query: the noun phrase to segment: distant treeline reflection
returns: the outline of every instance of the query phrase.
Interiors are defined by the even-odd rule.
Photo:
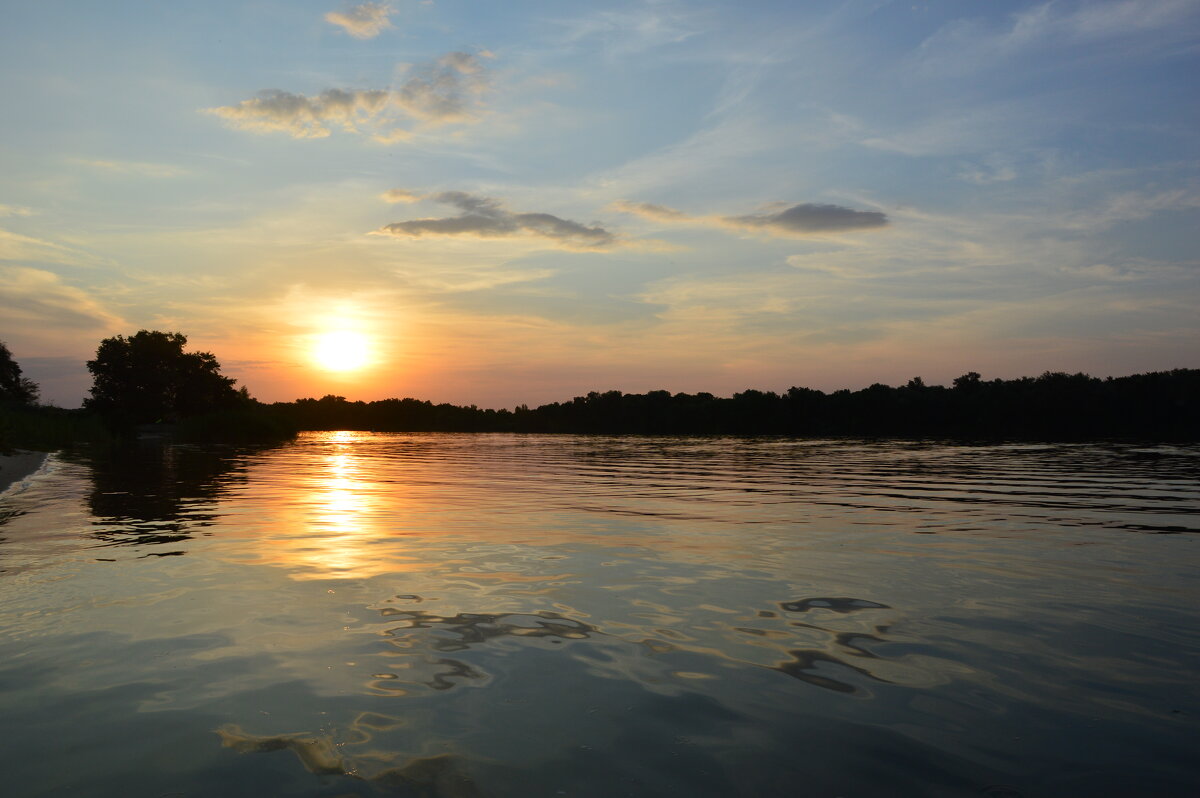
[[[984,380],[974,371],[955,379],[951,387],[927,385],[918,377],[897,388],[877,383],[859,391],[841,390],[830,393],[796,386],[783,393],[748,390],[724,399],[709,393],[685,394],[662,390],[639,394],[597,392],[533,408],[521,406],[512,411],[433,403],[410,398],[363,402],[332,395],[269,405],[270,410],[295,429],[317,430],[434,431],[493,431],[555,433],[658,434],[731,434],[1028,437],[1061,439],[1132,436],[1193,440],[1200,437],[1200,369],[1181,369],[1100,380],[1085,374],[1050,373],[1011,380]]]

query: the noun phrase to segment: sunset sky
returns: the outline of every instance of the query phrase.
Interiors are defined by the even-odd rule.
[[[0,40],[0,336],[49,402],[76,407],[90,382],[84,364],[103,337],[146,329],[181,331],[261,400],[341,394],[358,400],[405,396],[493,407],[539,404],[597,390],[741,391],[899,384],[918,374],[937,384],[974,369],[990,379],[1064,370],[1113,375],[1200,365],[1200,2],[1186,0],[1098,2],[492,2],[480,0],[169,2],[44,0],[6,3]],[[343,371],[322,346],[363,344]]]

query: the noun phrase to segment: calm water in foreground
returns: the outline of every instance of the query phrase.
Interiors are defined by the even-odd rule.
[[[970,446],[898,442],[319,433],[264,451],[144,444],[116,455],[64,454],[0,500],[0,792],[7,796],[887,796],[1193,796],[1200,790],[1200,618],[1200,446],[1072,445]]]

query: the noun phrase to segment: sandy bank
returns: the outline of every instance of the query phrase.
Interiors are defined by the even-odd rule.
[[[11,454],[0,455],[0,494],[4,493],[15,483],[35,472],[41,467],[48,455],[43,452],[34,452],[17,450]]]

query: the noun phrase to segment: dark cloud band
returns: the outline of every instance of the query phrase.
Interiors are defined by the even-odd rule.
[[[425,197],[430,200],[457,208],[461,213],[453,217],[416,219],[389,224],[378,230],[378,234],[412,238],[427,236],[481,238],[504,238],[528,236],[554,242],[556,246],[569,249],[605,249],[617,243],[614,234],[600,226],[589,226],[547,213],[535,212],[510,212],[496,199],[459,192],[442,192]]]
[[[623,200],[613,204],[614,209],[658,222],[722,227],[743,230],[761,231],[784,236],[798,236],[877,229],[890,224],[885,213],[874,211],[862,211],[831,204],[800,203],[777,211],[735,216],[693,216],[673,208],[657,204],[632,202]]]
[[[785,235],[796,235],[874,229],[886,226],[888,222],[885,213],[873,211],[860,211],[835,205],[803,203],[785,209],[776,213],[756,214],[740,216],[723,217],[722,221],[729,226],[753,229],[762,229]]]

